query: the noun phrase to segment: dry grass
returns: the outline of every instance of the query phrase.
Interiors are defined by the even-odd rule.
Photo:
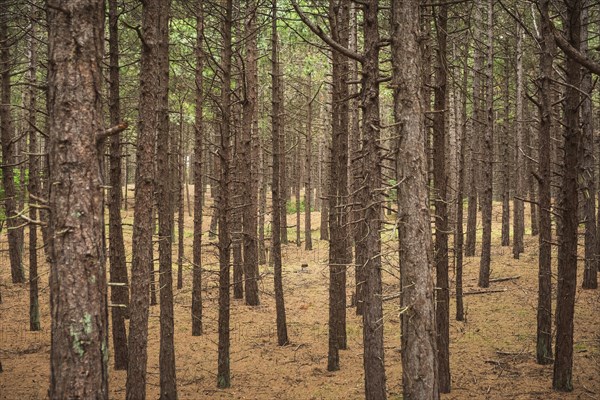
[[[354,315],[354,309],[348,308],[348,350],[341,352],[341,370],[333,374],[326,371],[327,345],[327,243],[315,241],[315,250],[307,252],[291,243],[284,247],[284,281],[290,346],[280,347],[276,345],[274,301],[272,297],[272,273],[268,267],[261,267],[261,306],[251,309],[238,300],[232,302],[232,389],[216,390],[217,324],[217,280],[214,247],[206,247],[204,261],[207,271],[204,276],[205,336],[191,337],[191,270],[186,265],[183,289],[175,291],[175,336],[179,399],[213,398],[218,399],[363,399],[362,348],[362,330],[359,318]],[[600,292],[578,290],[575,321],[574,392],[567,394],[553,393],[551,389],[552,366],[537,366],[534,359],[537,291],[537,238],[526,236],[526,253],[518,260],[514,260],[510,249],[499,246],[499,209],[495,209],[492,277],[520,275],[521,279],[491,284],[493,288],[507,288],[506,292],[466,297],[467,322],[456,322],[451,318],[451,346],[452,392],[443,399],[600,399]],[[47,282],[47,267],[43,267],[41,300],[42,332],[28,333],[28,287],[10,285],[7,253],[3,252],[0,261],[0,282],[4,303],[0,305],[0,356],[4,369],[0,376],[0,399],[40,399],[46,397],[49,378],[50,323]],[[388,394],[391,399],[401,399],[400,331],[397,299],[385,303],[386,366]],[[150,322],[148,372],[148,398],[158,398],[158,350],[159,346],[158,307],[152,307]],[[386,256],[385,294],[398,291],[393,238],[387,233],[384,240],[389,251]],[[125,396],[125,372],[110,370],[110,398],[121,399]],[[476,288],[479,257],[465,259],[465,290]],[[186,255],[191,256],[191,219],[186,216]],[[349,270],[348,295],[352,292],[353,271]],[[132,222],[132,209],[124,215],[126,224]],[[132,226],[124,225],[126,237],[130,240]],[[300,272],[301,263],[309,264],[307,273]],[[313,214],[314,227],[318,227],[318,213]],[[5,249],[6,241],[4,232],[0,242]],[[295,216],[289,215],[290,226],[295,222]],[[295,229],[290,229],[290,240],[294,237]],[[452,301],[451,317],[455,314]]]

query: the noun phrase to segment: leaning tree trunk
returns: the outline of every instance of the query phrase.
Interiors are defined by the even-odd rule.
[[[418,0],[392,2],[392,63],[393,67],[392,84],[394,91],[394,113],[396,125],[395,131],[400,140],[399,153],[397,157],[397,181],[401,182],[398,187],[398,208],[401,279],[401,309],[406,311],[401,314],[402,338],[402,375],[403,399],[438,399],[438,358],[435,334],[434,287],[431,254],[430,220],[427,178],[427,157],[423,144],[422,135],[425,117],[424,102],[420,77],[423,64],[420,43],[420,8]]]
[[[51,263],[50,282],[52,325],[51,350],[51,373],[49,397],[53,399],[108,399],[108,341],[105,257],[103,242],[103,194],[100,164],[103,135],[101,87],[102,83],[101,65],[104,34],[104,2],[97,0],[62,1],[55,2],[53,8],[48,8],[49,37],[49,109],[50,199],[50,245]]]

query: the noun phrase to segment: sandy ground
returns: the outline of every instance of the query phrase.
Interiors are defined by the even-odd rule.
[[[261,306],[252,309],[239,300],[232,301],[231,324],[233,328],[231,346],[232,388],[224,390],[216,390],[217,342],[217,280],[214,247],[205,247],[204,316],[205,336],[191,337],[191,271],[188,263],[184,268],[184,288],[175,292],[175,338],[179,399],[363,399],[362,328],[353,308],[348,308],[348,337],[349,349],[341,352],[341,370],[334,373],[327,372],[327,243],[316,239],[314,251],[307,252],[293,244],[284,246],[284,285],[290,346],[278,347],[276,341],[272,270],[266,266],[261,267]],[[585,291],[578,288],[575,321],[574,392],[567,394],[554,393],[551,389],[552,366],[539,366],[534,363],[537,291],[537,239],[526,234],[526,251],[520,260],[513,260],[510,248],[499,247],[500,210],[495,208],[492,259],[492,277],[520,276],[520,279],[492,284],[492,289],[506,289],[500,293],[465,296],[466,322],[454,321],[455,303],[451,302],[451,349],[452,393],[441,397],[445,399],[600,399],[600,291]],[[42,332],[28,332],[28,286],[11,285],[7,252],[0,253],[0,286],[3,302],[0,306],[0,357],[4,371],[0,375],[0,399],[46,399],[49,379],[50,325],[47,266],[42,266],[41,291]],[[397,299],[385,303],[385,356],[388,398],[402,399],[398,303]],[[157,399],[159,391],[159,309],[155,305],[151,310],[149,333],[148,399]],[[384,295],[398,292],[398,275],[394,240],[390,231],[384,234],[385,251]],[[125,399],[125,373],[110,368],[110,398]],[[479,257],[465,258],[465,291],[476,290]],[[186,212],[185,253],[191,258],[192,223]],[[354,284],[353,271],[348,271],[348,301]],[[124,228],[130,256],[131,226],[125,224]],[[1,232],[0,249],[6,250],[6,232]],[[131,208],[124,214],[125,222],[131,223],[133,212]],[[319,213],[313,213],[314,227],[318,227]],[[295,224],[295,216],[289,214],[289,225]],[[303,263],[308,263],[307,273],[300,270]],[[294,240],[295,230],[291,227],[289,237]],[[452,287],[455,274],[451,271]]]

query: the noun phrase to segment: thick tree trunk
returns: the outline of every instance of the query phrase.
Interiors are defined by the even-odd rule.
[[[274,284],[276,308],[276,318],[278,345],[283,346],[289,343],[287,331],[286,315],[284,299],[282,276],[281,239],[281,224],[277,222],[282,221],[281,210],[279,206],[281,202],[281,198],[285,198],[280,180],[281,176],[280,169],[281,166],[280,157],[285,157],[285,154],[281,154],[282,147],[280,143],[281,137],[281,109],[280,70],[278,55],[277,12],[277,0],[273,0],[272,11],[272,23],[271,52],[272,74],[272,154],[273,158],[272,183],[272,210],[273,214],[272,233],[272,256],[274,268]]]
[[[122,227],[121,210],[121,200],[122,196],[121,183],[121,140],[120,136],[113,136],[110,142],[110,190],[108,198],[109,218],[109,251],[111,292],[112,314],[112,330],[114,353],[114,366],[116,370],[126,370],[128,363],[127,337],[125,323],[125,319],[128,315],[129,299],[128,281],[125,250]],[[119,50],[118,33],[118,6],[116,0],[109,0],[109,53],[110,61],[109,74],[110,78],[109,95],[109,109],[111,126],[116,126],[121,123],[120,96]]]
[[[4,203],[7,222],[7,232],[12,283],[25,283],[25,277],[22,259],[23,230],[18,215],[17,192],[14,180],[14,167],[16,163],[16,151],[17,141],[13,136],[13,123],[11,113],[11,79],[12,69],[10,57],[10,45],[8,27],[8,21],[13,18],[10,14],[10,2],[6,0],[1,0],[0,5],[0,59],[0,134],[2,152],[2,181],[4,188]]]
[[[565,88],[564,131],[564,146],[563,181],[560,190],[559,204],[558,208],[561,212],[561,222],[559,226],[557,304],[556,307],[556,349],[553,378],[553,388],[558,391],[572,391],[573,387],[572,377],[573,359],[573,320],[576,288],[577,268],[578,189],[577,181],[579,164],[578,157],[578,148],[580,144],[579,131],[579,119],[581,68],[573,58],[567,58],[566,65],[566,82],[569,86]],[[580,15],[582,5],[580,0],[567,0],[566,5],[566,18],[564,22],[570,43],[576,50],[580,47],[581,27]]]
[[[436,269],[436,290],[435,294],[436,304],[436,323],[438,362],[438,384],[440,393],[449,393],[451,384],[449,358],[449,293],[448,270],[449,266],[448,257],[448,230],[447,189],[448,178],[446,174],[446,120],[447,64],[446,59],[447,37],[447,19],[448,8],[445,4],[434,10],[435,18],[437,45],[436,54],[434,91],[433,138],[433,162],[435,222],[434,262]]]
[[[97,0],[62,1],[54,2],[55,8],[48,8],[49,37],[49,110],[50,198],[51,271],[50,276],[51,310],[52,318],[50,399],[108,399],[108,341],[105,257],[103,242],[103,194],[100,165],[102,143],[98,143],[98,135],[103,132],[100,90],[102,83],[101,67],[104,33],[104,2]]]
[[[423,62],[420,44],[420,9],[418,0],[392,2],[392,50],[394,101],[395,130],[400,142],[397,158],[397,181],[401,182],[398,187],[399,233],[402,296],[401,300],[402,352],[402,382],[404,399],[438,399],[438,358],[435,334],[434,288],[431,253],[430,219],[427,180],[427,158],[422,139],[424,120],[424,101],[420,79]]]

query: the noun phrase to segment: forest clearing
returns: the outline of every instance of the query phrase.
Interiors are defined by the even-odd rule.
[[[600,247],[600,1],[587,0],[0,0],[0,399],[170,400],[199,398],[421,400],[458,399],[600,399],[600,296],[598,290]]]
[[[232,302],[232,388],[218,391],[214,386],[217,345],[218,280],[215,256],[207,256],[204,263],[210,273],[205,281],[206,333],[200,337],[189,336],[190,318],[191,270],[186,268],[183,288],[175,291],[175,338],[179,397],[183,399],[213,398],[218,399],[363,399],[362,340],[359,317],[349,308],[348,329],[349,348],[341,353],[342,369],[337,372],[327,372],[327,242],[316,239],[314,250],[308,251],[291,243],[284,247],[284,282],[289,318],[290,344],[284,347],[277,346],[274,328],[274,302],[272,296],[272,268],[262,265],[260,286],[263,302],[258,308],[245,306],[242,299]],[[552,392],[550,383],[553,368],[535,364],[535,332],[537,257],[534,237],[526,236],[527,253],[519,260],[514,260],[510,251],[500,246],[500,208],[497,203],[494,210],[492,278],[520,276],[517,280],[494,283],[491,287],[505,292],[465,297],[466,321],[450,321],[450,348],[453,391],[443,399],[594,399],[600,394],[600,320],[599,316],[600,292],[578,289],[575,314],[574,391],[569,394]],[[50,331],[28,332],[28,303],[23,287],[6,285],[3,289],[4,302],[0,309],[1,360],[5,371],[0,375],[0,399],[38,399],[46,396],[49,373],[48,363],[50,344]],[[400,399],[402,394],[399,329],[399,303],[398,298],[384,302],[387,386],[390,399]],[[159,398],[158,350],[159,328],[156,305],[152,308],[149,328],[148,398]],[[110,369],[110,399],[122,399],[125,391],[125,372]],[[477,291],[478,256],[465,261],[465,292]],[[396,266],[386,265],[383,296],[394,295],[398,291]],[[49,326],[49,304],[42,301],[42,326]],[[186,223],[185,249],[190,251],[192,227],[191,221]],[[354,275],[349,273],[348,292],[350,296]],[[124,214],[124,224],[131,221],[131,211]],[[9,279],[4,268],[0,283]],[[5,251],[6,242],[4,234],[0,239]],[[307,272],[301,269],[303,262],[308,264]],[[319,213],[313,211],[313,217],[318,221]],[[455,302],[451,301],[451,314],[455,309]],[[46,267],[42,276],[47,277]]]

